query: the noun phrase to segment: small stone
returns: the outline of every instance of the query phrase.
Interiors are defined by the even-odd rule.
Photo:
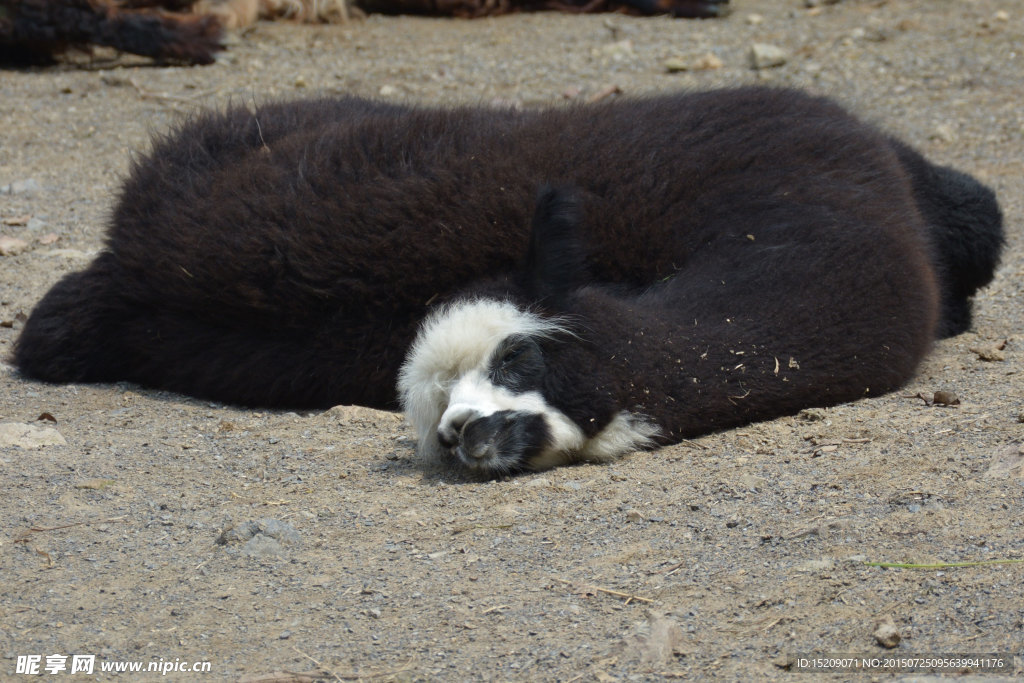
[[[818,408],[802,409],[797,415],[798,419],[808,422],[814,422],[825,421],[827,417],[827,414],[825,410]]]
[[[1006,360],[1004,351],[1008,341],[1004,339],[998,341],[986,344],[970,347],[969,350],[977,355],[980,360],[989,362]]]
[[[831,569],[834,565],[834,561],[828,557],[815,560],[810,560],[796,567],[797,571],[808,572],[825,571]]]
[[[50,446],[64,446],[68,444],[63,436],[54,428],[18,423],[5,423],[0,425],[0,446],[14,446],[26,449],[33,449]]]
[[[292,634],[290,631],[286,630],[284,631],[283,631],[279,634],[278,638],[282,640],[286,640],[290,638]]]
[[[379,95],[385,97],[393,96],[397,94],[398,90],[394,85],[386,84],[381,86],[378,92]]]
[[[26,226],[28,222],[33,216],[27,214],[25,215],[7,217],[2,220],[3,225],[8,226],[17,227]]]
[[[721,68],[723,64],[722,60],[712,53],[707,53],[698,57],[690,59],[679,57],[669,58],[663,63],[667,71],[671,73],[685,71],[696,71],[711,70]]]
[[[796,655],[789,653],[791,654],[781,654],[772,661],[773,665],[784,670],[790,670],[796,662]]]
[[[1016,478],[1024,481],[1024,444],[1014,443],[1002,448],[993,455],[992,462],[984,475],[987,478]],[[1024,419],[1024,413],[1019,417]]]
[[[37,232],[44,228],[48,225],[47,221],[35,216],[29,219],[26,226],[30,231]]]
[[[873,635],[878,644],[886,648],[894,648],[901,642],[901,636],[897,627],[891,617],[887,616],[877,621]]]
[[[754,69],[758,70],[777,67],[784,65],[787,61],[789,57],[788,52],[782,48],[774,45],[761,43],[756,43],[752,46],[749,54],[751,65]]]
[[[751,25],[756,26],[762,24],[765,18],[761,15],[756,13],[751,13],[746,16],[746,22]]]
[[[300,75],[295,79],[294,83],[294,87],[298,89],[302,89],[308,87],[308,84],[304,77]]]
[[[230,526],[221,533],[215,542],[221,545],[243,542],[250,542],[255,539],[260,538],[271,540],[280,547],[279,542],[289,545],[298,543],[301,537],[298,531],[288,523],[270,518],[263,518],[259,520],[251,520],[238,525]]]
[[[14,195],[19,194],[28,196],[32,196],[39,192],[41,187],[35,179],[30,178],[28,179],[13,182],[5,186],[0,186],[0,194],[10,194]]]
[[[604,56],[616,62],[622,61],[634,55],[633,41],[629,39],[625,39],[607,44],[601,47],[599,52],[595,50],[594,56]]]
[[[955,129],[951,124],[938,124],[928,139],[946,143],[951,143],[956,141],[957,137]]]
[[[22,239],[6,236],[0,236],[0,256],[9,256],[18,254],[28,249],[29,243]]]
[[[274,557],[284,555],[284,548],[277,540],[261,534],[257,534],[250,539],[242,548],[242,554],[252,557]]]
[[[690,66],[688,61],[679,57],[674,57],[666,60],[663,64],[666,70],[670,73],[680,72],[689,70]]]
[[[693,68],[695,70],[712,70],[721,68],[724,65],[722,60],[714,54],[709,52],[699,57],[694,61]]]

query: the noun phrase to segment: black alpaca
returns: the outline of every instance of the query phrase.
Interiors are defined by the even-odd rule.
[[[86,270],[61,280],[35,309],[15,349],[15,362],[29,376],[64,382],[125,380],[246,405],[307,407],[354,403],[383,408],[405,407],[426,452],[439,453],[470,469],[494,472],[613,457],[627,450],[891,390],[908,380],[935,337],[961,333],[970,324],[970,296],[991,279],[1002,243],[1001,216],[993,193],[969,176],[930,164],[915,151],[851,117],[833,102],[785,90],[749,88],[529,112],[482,108],[428,109],[386,105],[353,98],[292,103],[200,115],[160,141],[134,167],[115,212],[105,252]],[[394,387],[406,355],[399,396]],[[547,181],[564,189],[536,191]]]

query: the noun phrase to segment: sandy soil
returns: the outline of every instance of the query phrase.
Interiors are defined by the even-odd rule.
[[[419,467],[402,416],[348,407],[310,414],[255,412],[127,385],[51,386],[22,380],[10,366],[0,366],[0,423],[26,425],[65,444],[0,449],[0,679],[13,678],[19,655],[94,654],[97,661],[211,662],[209,674],[169,674],[178,680],[656,680],[667,678],[783,679],[793,675],[795,654],[1017,653],[1016,675],[1024,652],[1024,380],[1024,8],[1010,0],[849,0],[808,11],[803,0],[736,0],[729,20],[703,22],[604,16],[531,15],[473,22],[383,17],[343,27],[259,26],[235,40],[218,64],[204,68],[155,68],[133,57],[36,70],[0,72],[0,188],[0,235],[25,241],[20,254],[0,256],[0,355],[6,358],[26,312],[62,274],[82,268],[100,247],[107,214],[133,150],[146,149],[149,137],[197,106],[323,92],[427,102],[515,101],[527,105],[598,96],[612,85],[629,94],[764,81],[830,94],[942,161],[974,173],[997,189],[1005,211],[1010,242],[999,277],[978,299],[975,331],[940,343],[904,392],[710,436],[607,466],[581,466],[484,484],[445,479]],[[758,72],[747,61],[753,43],[771,43],[789,52],[785,65]],[[903,640],[890,651],[875,640],[875,622],[889,616]],[[931,569],[870,567],[866,562],[983,563],[1014,562]],[[928,406],[913,394],[956,393],[958,406]],[[668,73],[666,59],[707,67],[710,53],[721,67]],[[980,358],[1005,339],[999,360]]]

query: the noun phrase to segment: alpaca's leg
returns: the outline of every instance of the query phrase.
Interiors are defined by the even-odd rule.
[[[350,320],[323,320],[304,328],[278,326],[272,319],[252,320],[218,317],[215,310],[200,317],[194,309],[171,308],[161,298],[124,274],[111,254],[103,254],[88,270],[67,276],[52,288],[32,313],[16,345],[13,360],[25,375],[52,382],[108,382],[125,380],[227,402],[251,405],[293,407],[325,407],[343,402],[386,408],[394,407],[394,379],[410,332],[392,321],[375,324]]]
[[[59,281],[35,307],[15,346],[13,360],[23,373],[32,377],[54,382],[110,381],[122,378],[126,360],[122,352],[118,330],[141,312],[123,297],[131,290],[120,277],[120,272],[111,253],[100,256],[87,270],[71,274]]]
[[[124,378],[151,386],[240,405],[291,408],[328,407],[339,404],[356,404],[385,409],[395,409],[395,380],[407,340],[392,337],[398,334],[387,321],[373,324],[338,319],[300,326],[286,326],[270,320],[218,320],[197,317],[194,313],[163,309],[133,321],[122,333],[135,356],[134,375]]]

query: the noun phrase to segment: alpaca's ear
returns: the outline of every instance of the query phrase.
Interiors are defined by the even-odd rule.
[[[562,297],[585,284],[587,279],[584,250],[579,235],[580,210],[576,190],[545,185],[540,188],[533,218],[530,242],[525,262],[526,285],[532,295],[540,301],[556,302]]]

